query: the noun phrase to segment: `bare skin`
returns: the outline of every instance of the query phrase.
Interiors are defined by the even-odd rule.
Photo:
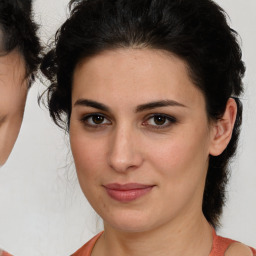
[[[14,145],[18,135],[21,125],[23,117],[24,110],[28,88],[27,87],[27,81],[25,78],[25,63],[23,58],[20,53],[16,49],[6,55],[0,56],[0,166],[4,164],[8,158]]]
[[[233,243],[228,249],[225,255],[226,256],[253,256],[253,254],[249,247],[241,243]]]

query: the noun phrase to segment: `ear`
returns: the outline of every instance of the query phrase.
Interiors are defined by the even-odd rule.
[[[230,98],[227,102],[225,111],[221,119],[218,120],[212,124],[211,142],[209,154],[213,156],[217,156],[221,154],[224,151],[228,144],[230,140],[231,139],[237,112],[237,105],[234,99]]]

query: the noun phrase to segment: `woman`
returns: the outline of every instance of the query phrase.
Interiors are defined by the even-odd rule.
[[[31,9],[32,2],[27,0],[1,0],[0,3],[0,166],[2,166],[6,161],[15,143],[21,126],[27,93],[34,79],[34,73],[36,70],[40,61],[39,55],[40,49],[39,39],[36,35],[37,28],[31,17],[32,16]],[[9,255],[5,252],[0,250],[0,255]]]
[[[224,11],[216,4],[209,0],[140,0],[89,0],[85,1],[71,1],[71,16],[58,31],[56,38],[56,47],[47,54],[42,63],[41,69],[51,82],[48,92],[48,100],[50,113],[55,123],[69,131],[71,147],[81,188],[91,205],[102,218],[104,223],[104,232],[99,234],[72,255],[176,255],[204,255],[217,256],[256,255],[255,250],[235,241],[217,236],[214,229],[218,226],[225,198],[225,188],[228,178],[228,164],[236,149],[242,117],[242,105],[238,98],[243,90],[241,80],[245,71],[240,49],[236,39],[236,32],[228,26]]]

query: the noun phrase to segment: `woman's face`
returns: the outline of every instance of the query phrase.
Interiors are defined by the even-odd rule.
[[[25,78],[25,63],[22,57],[18,51],[14,50],[6,55],[0,57],[0,166],[4,164],[8,157],[14,145],[18,135],[21,126],[23,115],[27,92],[27,81]]]
[[[202,216],[202,200],[207,169],[209,152],[211,148],[212,128],[208,121],[205,106],[205,101],[202,94],[193,83],[188,75],[185,63],[180,59],[160,50],[140,49],[122,49],[113,51],[106,51],[94,57],[85,60],[77,66],[74,73],[72,93],[72,111],[70,123],[70,138],[72,151],[80,184],[85,195],[93,207],[103,219],[105,224],[120,230],[136,232],[154,229],[162,225],[178,223],[182,220]]]

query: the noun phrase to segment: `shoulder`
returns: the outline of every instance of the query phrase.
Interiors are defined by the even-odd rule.
[[[104,232],[101,232],[95,236],[79,249],[73,254],[70,256],[90,256],[94,246],[99,238],[102,234]]]
[[[213,231],[213,247],[210,256],[256,256],[256,250],[252,248],[234,240],[216,235],[216,233],[217,232]]]
[[[235,242],[231,244],[227,250],[225,254],[225,256],[253,256],[253,253],[251,249],[247,246],[243,244],[238,242]]]

